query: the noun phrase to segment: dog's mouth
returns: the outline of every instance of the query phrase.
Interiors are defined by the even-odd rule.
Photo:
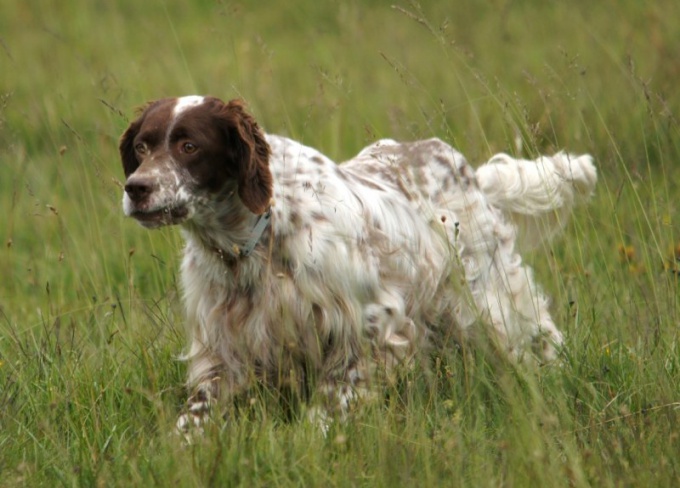
[[[148,211],[146,210],[136,210],[129,215],[136,219],[142,226],[149,228],[154,228],[169,225],[179,224],[188,218],[189,212],[187,208],[183,206],[178,207],[167,207]]]

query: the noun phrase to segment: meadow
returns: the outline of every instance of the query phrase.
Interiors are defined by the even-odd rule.
[[[676,1],[439,1],[379,0],[256,2],[218,0],[170,1],[28,0],[0,6],[0,486],[398,486],[547,487],[674,486],[680,478],[680,175],[680,91],[680,3]],[[562,237],[526,257],[552,301],[551,309],[568,343],[558,364],[534,369],[509,364],[486,351],[448,351],[435,358],[430,374],[416,368],[386,392],[385,401],[369,405],[325,436],[305,421],[289,420],[265,391],[257,391],[232,420],[209,430],[203,440],[187,447],[171,432],[186,395],[183,386],[185,366],[178,358],[184,342],[178,270],[181,241],[176,228],[149,232],[121,214],[123,176],[116,150],[119,136],[145,100],[195,93],[244,99],[267,132],[289,135],[342,162],[380,136],[406,140],[438,136],[458,148],[476,166],[500,150],[526,158],[563,149],[594,155],[600,178],[590,205],[578,209]]]

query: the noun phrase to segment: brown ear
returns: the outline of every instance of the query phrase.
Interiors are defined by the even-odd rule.
[[[136,170],[139,166],[134,147],[134,140],[139,131],[146,116],[150,108],[156,105],[163,100],[159,100],[148,102],[136,109],[137,119],[132,122],[120,138],[119,145],[119,150],[126,178]]]
[[[234,162],[237,166],[238,194],[243,204],[252,212],[258,215],[266,211],[273,195],[273,180],[269,167],[270,148],[262,132],[252,116],[246,112],[244,102],[240,100],[232,100],[227,104],[223,104],[219,115],[227,132],[228,142],[233,153]]]
[[[124,171],[126,178],[130,176],[137,169],[139,165],[134,148],[134,140],[140,129],[143,118],[143,115],[136,120],[134,120],[120,138],[119,146],[119,150]]]

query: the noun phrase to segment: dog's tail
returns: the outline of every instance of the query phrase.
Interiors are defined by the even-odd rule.
[[[575,156],[561,152],[551,157],[543,156],[533,161],[516,159],[504,154],[498,154],[476,170],[476,177],[480,188],[490,203],[504,212],[515,222],[518,228],[518,239],[520,246],[526,249],[534,248],[555,235],[564,227],[574,206],[590,197],[596,185],[597,173],[590,155]]]

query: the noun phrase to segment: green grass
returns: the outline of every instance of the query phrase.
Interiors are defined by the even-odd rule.
[[[274,7],[267,2],[49,1],[26,0],[0,7],[0,486],[198,486],[673,486],[680,476],[680,379],[678,267],[680,236],[679,190],[680,128],[678,2],[426,2],[322,2],[299,0]],[[181,241],[175,228],[150,233],[121,216],[121,174],[116,141],[138,104],[157,97],[193,93],[244,98],[267,131],[289,135],[342,161],[379,136],[405,139],[438,136],[455,145],[477,165],[498,150],[526,156],[563,149],[594,154],[601,179],[591,205],[578,210],[562,239],[528,258],[553,302],[554,317],[567,338],[563,366],[524,372],[482,353],[446,354],[432,377],[415,370],[379,404],[369,406],[325,437],[305,422],[291,422],[262,394],[228,425],[208,431],[204,442],[183,448],[169,432],[183,401],[184,364],[176,360],[184,342],[177,272]]]

